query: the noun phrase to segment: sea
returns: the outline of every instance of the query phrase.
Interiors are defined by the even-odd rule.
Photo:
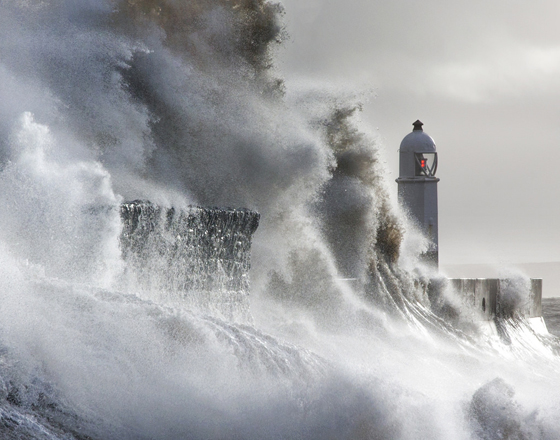
[[[509,307],[493,326],[423,260],[429,244],[392,197],[381,149],[359,116],[364,98],[348,84],[339,87],[303,78],[286,80],[276,64],[277,53],[290,41],[284,26],[289,17],[279,2],[260,0],[0,0],[0,439],[75,440],[345,440],[547,440],[560,439],[560,386],[559,299],[544,299],[543,308],[550,335],[538,333],[519,313],[531,301],[528,278],[517,276],[502,299]],[[257,220],[248,229],[238,222],[249,217]]]

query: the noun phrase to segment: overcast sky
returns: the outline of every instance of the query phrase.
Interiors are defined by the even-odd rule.
[[[440,256],[441,264],[480,263],[516,263],[560,261],[560,134],[559,127],[560,89],[560,2],[549,0],[430,0],[422,2],[411,0],[282,0],[286,10],[285,20],[291,39],[280,53],[282,70],[289,82],[304,77],[374,91],[375,96],[365,107],[362,119],[376,130],[391,172],[391,181],[398,177],[398,149],[401,139],[412,130],[412,122],[420,118],[424,123],[424,130],[434,138],[438,149]]]

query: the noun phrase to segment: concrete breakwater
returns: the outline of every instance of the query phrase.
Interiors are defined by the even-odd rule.
[[[199,309],[206,313],[231,319],[249,319],[249,273],[251,265],[251,238],[259,226],[260,214],[254,211],[243,209],[190,207],[183,209],[165,208],[147,201],[136,201],[121,204],[120,211],[123,227],[120,239],[122,255],[126,265],[124,281],[138,292],[160,297]],[[517,317],[542,319],[542,279],[536,279],[523,282],[519,280],[491,278],[452,278],[447,280],[459,295],[478,312],[480,319],[487,321]],[[428,291],[437,285],[429,282]]]
[[[481,278],[453,278],[448,280],[456,292],[477,312],[480,319],[488,323],[490,332],[500,334],[503,338],[505,333],[500,330],[503,320],[522,318],[527,321],[534,331],[541,334],[547,334],[548,330],[542,316],[542,279],[519,280],[515,279]]]
[[[432,310],[444,319],[454,319],[455,314],[454,307],[462,307],[475,323],[479,323],[479,328],[491,334],[500,336],[504,341],[509,343],[508,328],[515,328],[520,324],[528,324],[532,331],[538,334],[547,335],[548,331],[542,313],[542,292],[543,280],[518,277],[510,278],[455,278],[439,277],[430,279],[426,285],[426,292],[430,300]],[[442,296],[443,291],[453,291],[460,303],[446,303]]]
[[[251,265],[251,246],[252,236],[259,226],[260,214],[254,211],[242,209],[189,207],[185,209],[165,208],[146,201],[138,200],[122,204],[120,211],[123,227],[120,239],[122,255],[127,265],[125,277],[128,284],[140,291],[160,292],[171,300],[177,300],[212,314],[224,316],[231,319],[248,317],[249,272]]]
[[[495,317],[506,318],[512,317],[517,314],[526,318],[542,317],[542,279],[530,279],[530,285],[521,285],[515,280],[509,279],[475,278],[453,278],[449,280],[454,289],[458,292],[478,311],[484,319],[489,320]]]

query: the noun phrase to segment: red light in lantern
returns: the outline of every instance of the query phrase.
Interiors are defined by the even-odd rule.
[[[426,166],[426,159],[421,159],[420,162],[422,168],[425,168]]]

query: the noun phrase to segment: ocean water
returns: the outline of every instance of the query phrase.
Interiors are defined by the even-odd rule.
[[[259,0],[0,0],[0,439],[172,440],[185,439],[340,439],[442,440],[559,439],[560,429],[560,349],[556,336],[536,334],[516,312],[529,299],[528,280],[518,277],[507,292],[510,317],[501,319],[497,333],[441,277],[428,296],[426,281],[437,276],[419,261],[428,244],[388,195],[386,174],[376,145],[359,119],[360,95],[306,81],[285,83],[274,66],[274,54],[286,42],[281,4]],[[244,208],[260,212],[260,224],[252,239],[250,282],[243,282],[239,313],[214,314],[208,297],[220,298],[221,291],[167,289],[182,284],[182,276],[196,277],[196,265],[185,256],[172,260],[157,246],[145,261],[135,262],[136,279],[123,252],[120,204],[134,200],[147,200],[178,212],[190,205]],[[544,300],[545,318],[554,333],[553,308]],[[164,236],[171,248],[182,236]]]

